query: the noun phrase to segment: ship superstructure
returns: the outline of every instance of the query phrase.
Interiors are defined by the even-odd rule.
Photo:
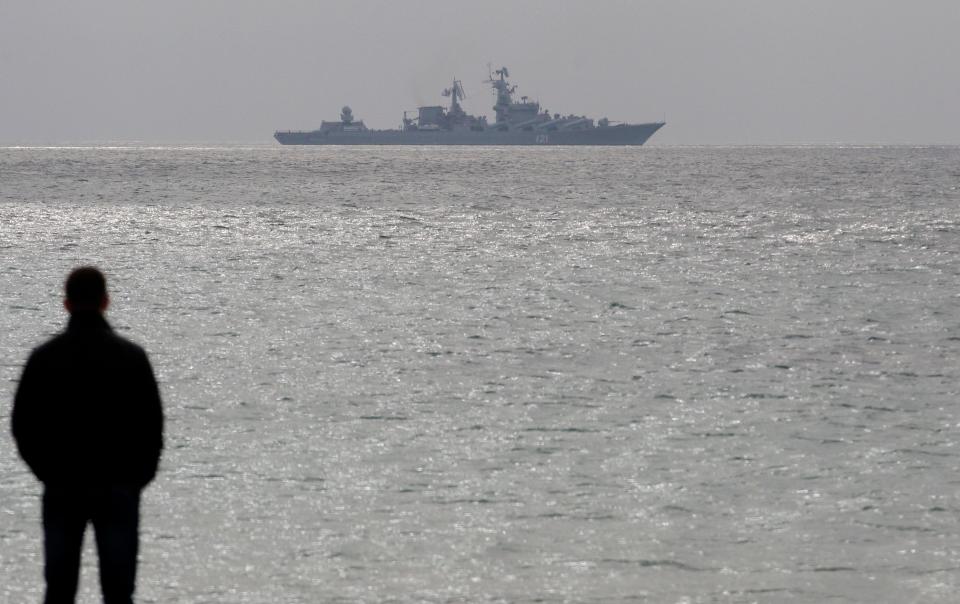
[[[485,117],[478,117],[467,114],[459,103],[466,97],[460,80],[454,79],[450,88],[445,88],[441,94],[446,97],[450,97],[450,105],[448,109],[440,105],[418,107],[417,118],[408,118],[405,111],[402,129],[406,131],[466,131],[481,132],[487,129],[488,125]]]
[[[518,103],[513,96],[517,88],[509,82],[509,69],[503,67],[491,73],[486,83],[490,84],[496,96],[494,124],[489,124],[485,116],[474,116],[465,112],[460,103],[466,96],[461,81],[454,78],[450,87],[443,90],[442,95],[450,98],[449,107],[435,105],[419,107],[414,118],[404,113],[401,128],[396,130],[377,130],[367,128],[362,121],[356,121],[349,106],[343,106],[339,122],[323,121],[319,129],[311,131],[284,131],[275,133],[275,138],[282,144],[303,144],[431,145],[641,145],[665,123],[655,122],[640,124],[613,124],[606,117],[596,121],[586,116],[551,114],[526,96],[521,96]]]

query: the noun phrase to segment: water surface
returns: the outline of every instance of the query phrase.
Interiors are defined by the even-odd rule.
[[[161,382],[169,423],[161,477],[146,491],[139,599],[154,603],[383,602],[954,602],[960,565],[957,392],[960,343],[960,149],[954,147],[644,148],[462,148],[96,147],[0,149],[0,416],[5,425],[21,365],[30,348],[63,325],[59,286],[71,266],[91,262],[106,269],[114,294],[109,318],[117,329],[147,347]],[[7,431],[0,447],[0,601],[39,601],[42,593],[38,485],[17,457]],[[88,538],[81,602],[98,602],[94,552]]]

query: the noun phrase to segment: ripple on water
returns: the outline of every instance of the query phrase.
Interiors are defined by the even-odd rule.
[[[147,346],[161,379],[168,412],[168,445],[160,480],[146,492],[141,595],[156,602],[551,601],[952,601],[958,531],[953,447],[960,313],[954,289],[958,263],[956,149],[867,148],[717,149],[447,149],[130,148],[0,150],[0,228],[3,353],[8,401],[26,351],[62,324],[58,286],[69,267],[85,261],[104,265],[115,291],[110,317],[119,330]],[[10,601],[38,599],[36,488],[9,446],[0,450],[0,492],[10,511],[0,523],[0,585]]]

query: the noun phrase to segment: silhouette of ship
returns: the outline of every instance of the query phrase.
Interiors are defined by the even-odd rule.
[[[621,145],[641,145],[666,123],[660,122],[637,124],[613,123],[605,117],[596,121],[585,116],[550,114],[537,103],[523,96],[516,103],[513,96],[516,88],[508,83],[509,71],[504,67],[493,72],[487,81],[496,92],[495,123],[489,124],[486,117],[467,114],[459,104],[466,96],[460,81],[456,79],[442,94],[451,100],[448,108],[439,105],[418,107],[415,117],[408,117],[405,111],[401,129],[368,129],[362,120],[356,120],[350,107],[343,106],[339,121],[323,121],[319,129],[308,131],[278,131],[273,136],[283,145]]]

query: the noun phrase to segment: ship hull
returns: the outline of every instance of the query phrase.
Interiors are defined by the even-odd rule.
[[[493,128],[481,131],[453,130],[369,130],[357,132],[317,131],[292,131],[275,133],[276,140],[285,145],[478,145],[495,146],[518,145],[532,146],[555,145],[595,145],[638,146],[644,144],[664,123],[656,122],[647,124],[621,125],[562,131],[526,131],[518,130],[500,131]]]

